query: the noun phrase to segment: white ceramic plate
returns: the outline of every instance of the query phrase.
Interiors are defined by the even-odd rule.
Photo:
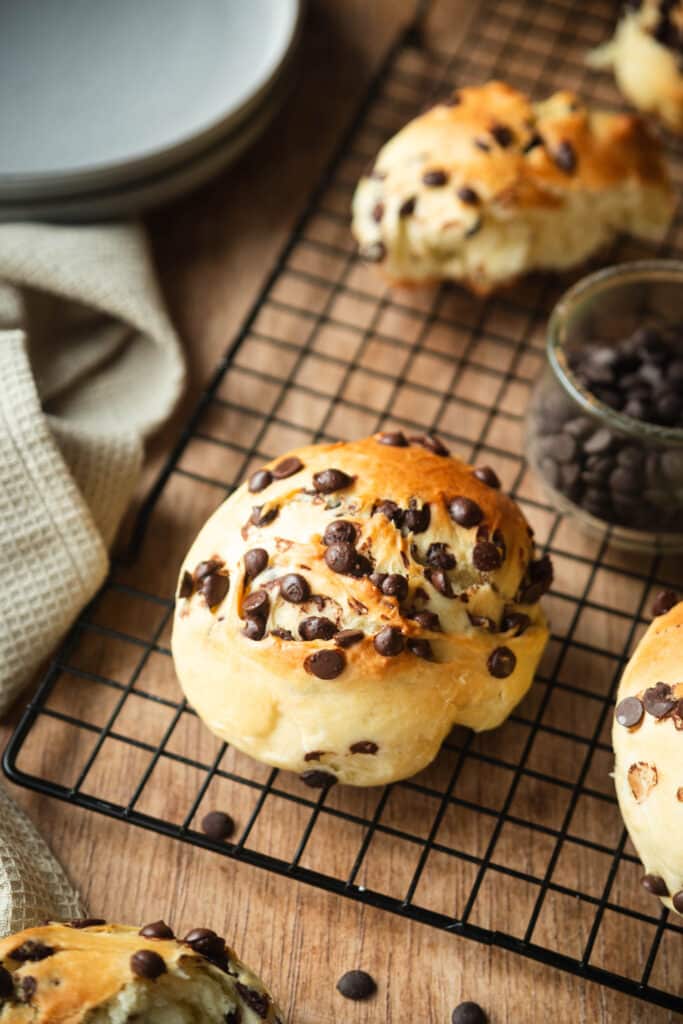
[[[0,0],[0,200],[34,199],[112,187],[187,159],[231,131],[252,112],[271,88],[297,36],[301,0]]]

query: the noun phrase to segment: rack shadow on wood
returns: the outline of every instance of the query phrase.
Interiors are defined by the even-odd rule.
[[[391,291],[356,258],[348,227],[348,205],[356,180],[383,140],[448,86],[500,76],[540,97],[560,87],[573,87],[592,102],[620,103],[609,82],[586,71],[585,51],[609,34],[614,10],[610,2],[504,0],[481,8],[456,54],[425,49],[413,31],[405,33],[389,55],[350,132],[281,255],[247,321],[220,366],[141,512],[132,563],[116,565],[102,591],[76,624],[12,738],[3,764],[10,779],[36,790],[485,943],[492,943],[672,1009],[683,1010],[679,965],[683,927],[639,886],[641,868],[625,834],[613,794],[609,734],[613,697],[623,664],[643,632],[652,592],[682,580],[681,561],[622,554],[584,537],[548,506],[520,454],[523,415],[531,386],[543,365],[544,327],[549,310],[569,279],[532,278],[510,292],[481,302],[456,289]],[[434,765],[410,780],[378,790],[335,789],[314,795],[297,778],[265,768],[213,738],[182,699],[170,660],[169,637],[176,569],[202,521],[251,468],[292,446],[319,440],[356,437],[387,426],[438,433],[466,460],[493,463],[533,524],[540,544],[554,556],[556,581],[547,603],[554,631],[533,690],[501,729],[481,736],[454,730]],[[216,843],[199,831],[204,812],[228,809],[240,825],[234,844]],[[623,259],[652,255],[653,249],[622,239],[608,258]],[[679,210],[660,254],[680,255],[683,237]],[[675,180],[683,180],[680,154],[669,152]]]

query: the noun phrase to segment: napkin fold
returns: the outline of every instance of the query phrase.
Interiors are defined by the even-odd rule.
[[[103,582],[108,568],[108,551],[138,481],[145,438],[170,414],[184,384],[184,364],[178,339],[165,311],[143,230],[132,224],[68,227],[19,224],[0,226],[0,610],[0,716],[7,709]]]

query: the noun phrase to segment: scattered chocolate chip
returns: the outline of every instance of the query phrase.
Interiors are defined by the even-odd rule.
[[[280,579],[280,593],[283,599],[291,603],[299,604],[307,600],[310,595],[310,588],[306,579],[299,574],[291,573],[284,576]]]
[[[309,752],[304,755],[304,762],[319,761],[326,751],[319,750]]]
[[[307,672],[321,679],[330,680],[339,676],[344,670],[346,663],[345,657],[341,651],[327,648],[316,651],[305,659],[304,663],[304,667]]]
[[[501,483],[495,471],[489,466],[482,466],[474,469],[473,474],[479,481],[492,488],[496,489],[500,489]]]
[[[250,617],[246,619],[241,633],[247,638],[253,641],[258,641],[262,639],[265,634],[266,624],[264,620],[260,618]]]
[[[446,185],[448,181],[448,175],[443,169],[432,169],[423,173],[422,178],[423,184],[429,187],[440,187]]]
[[[404,200],[399,209],[399,217],[402,218],[410,216],[414,213],[416,206],[416,197],[412,196]]]
[[[408,580],[402,575],[396,573],[392,573],[387,575],[382,584],[381,588],[384,595],[394,597],[400,602],[404,601],[408,594]]]
[[[425,571],[425,576],[436,590],[445,597],[450,598],[454,598],[454,592],[450,581],[444,570],[428,568]]]
[[[433,660],[433,651],[431,645],[428,640],[421,638],[410,638],[407,642],[407,648],[412,654],[425,660]]]
[[[545,555],[538,559],[530,562],[517,599],[521,604],[534,604],[549,590],[553,580],[553,567],[549,556]]]
[[[448,507],[450,516],[457,524],[467,528],[472,528],[481,522],[483,518],[483,513],[481,508],[475,501],[463,496],[459,496],[452,499],[449,503]]]
[[[525,155],[543,144],[543,140],[540,134],[536,132],[534,132],[523,146],[522,151]]]
[[[263,506],[253,506],[250,518],[250,523],[259,527],[267,525],[274,521],[278,514],[279,510],[277,506],[263,512]]]
[[[333,639],[335,644],[343,648],[348,648],[362,641],[364,637],[364,634],[362,630],[352,629],[345,629],[335,633]]]
[[[272,473],[266,469],[261,469],[254,472],[249,479],[248,488],[251,493],[257,493],[263,490],[271,484],[273,479]]]
[[[672,896],[672,902],[674,907],[679,914],[683,914],[683,890],[681,890]]]
[[[492,572],[499,568],[503,562],[503,555],[499,547],[491,541],[480,541],[475,546],[473,550],[473,564],[476,569],[481,572]]]
[[[376,440],[381,444],[396,447],[408,447],[408,442],[404,434],[400,431],[395,431],[391,432],[384,432],[376,435]]]
[[[299,635],[304,641],[323,640],[328,640],[332,638],[336,631],[336,625],[329,618],[321,616],[310,616],[302,621],[299,626]]]
[[[505,678],[512,674],[516,665],[516,656],[506,645],[493,650],[488,659],[487,666],[490,674],[496,678]]]
[[[397,503],[389,499],[382,499],[373,507],[372,514],[379,513],[383,515],[399,529],[402,524],[404,513]]]
[[[221,603],[228,593],[230,583],[228,573],[212,573],[204,578],[201,583],[199,588],[206,601],[207,605],[211,608]]]
[[[157,978],[166,973],[166,965],[164,959],[157,953],[151,950],[143,949],[134,953],[130,959],[130,964],[132,972],[136,975],[143,978],[152,980]]]
[[[91,918],[82,918],[80,919],[74,919],[68,922],[67,923],[69,927],[80,929],[97,926],[100,926],[106,924],[105,919]]]
[[[270,630],[269,635],[276,637],[282,640],[289,641],[294,641],[294,635],[290,630],[279,627],[276,627]]]
[[[343,542],[335,542],[327,547],[324,557],[326,564],[333,572],[341,574],[357,576],[363,574],[359,571],[365,564],[360,562],[361,557],[351,543]]]
[[[439,438],[432,434],[427,435],[416,435],[409,438],[410,442],[416,444],[420,445],[435,454],[444,457],[450,456],[450,451]]]
[[[466,185],[459,187],[456,194],[462,203],[469,205],[477,205],[480,201],[478,193],[472,188]]]
[[[0,967],[0,1000],[8,999],[14,994],[13,981],[12,976],[8,970],[1,966]]]
[[[378,745],[372,741],[367,740],[365,741],[359,741],[351,745],[349,749],[352,754],[357,754],[376,755],[379,749]]]
[[[642,719],[644,711],[643,704],[638,697],[633,696],[622,699],[616,707],[615,712],[616,721],[622,726],[628,728],[634,727],[640,723]]]
[[[420,508],[416,507],[415,499],[411,499],[409,507],[403,514],[402,525],[410,532],[417,534],[424,532],[428,529],[430,523],[431,515],[429,504],[425,504]]]
[[[244,558],[245,574],[248,579],[253,579],[261,573],[267,566],[269,557],[267,551],[263,548],[254,548],[245,552]]]
[[[501,124],[496,124],[491,127],[490,132],[491,135],[501,148],[507,148],[514,142],[515,138],[514,132],[507,125]]]
[[[245,1003],[262,1019],[266,1019],[268,1015],[270,1003],[269,996],[265,993],[261,993],[239,982],[236,982],[236,987]]]
[[[235,828],[235,823],[231,816],[224,812],[218,811],[213,811],[206,814],[203,818],[201,824],[202,830],[209,838],[220,841],[230,838],[234,834]]]
[[[653,617],[657,617],[667,613],[678,603],[678,594],[672,590],[663,590],[657,594],[653,602],[651,609]]]
[[[168,940],[173,940],[175,937],[171,928],[162,920],[148,924],[142,927],[139,932],[140,936],[151,939]]]
[[[41,961],[53,955],[55,952],[54,948],[35,940],[27,940],[9,953],[10,958],[19,962],[36,962]]]
[[[377,202],[373,207],[371,214],[372,218],[376,223],[380,223],[383,217],[385,208],[383,202]]]
[[[215,963],[222,964],[226,957],[224,940],[211,929],[197,928],[190,930],[182,939],[183,943],[190,946],[194,952]]]
[[[577,163],[576,153],[571,143],[566,140],[562,140],[552,151],[551,155],[557,167],[565,173],[570,174],[575,171]]]
[[[327,789],[334,785],[337,781],[336,776],[326,771],[312,769],[302,773],[299,777],[302,782],[311,788],[323,789]]]
[[[290,456],[277,463],[271,471],[273,479],[282,479],[290,477],[305,467],[302,462],[297,456]]]
[[[362,259],[368,262],[381,262],[386,257],[386,247],[381,241],[377,241],[361,248],[358,253]]]
[[[658,682],[652,687],[645,690],[642,701],[645,711],[657,719],[661,719],[667,716],[677,705],[677,700],[674,696],[670,686],[662,682]]]
[[[419,624],[423,628],[430,631],[437,632],[441,632],[441,626],[438,614],[425,610],[416,613],[412,616],[413,620]]]
[[[236,1006],[233,1010],[227,1012],[225,1019],[225,1024],[242,1024],[242,1016],[240,1007]]]
[[[267,591],[263,589],[259,589],[252,592],[244,598],[242,605],[243,612],[245,618],[253,617],[260,618],[266,618],[269,612],[270,600]]]
[[[520,636],[531,626],[531,620],[529,616],[523,613],[515,612],[506,612],[503,616],[500,626],[500,632],[506,632],[513,631],[514,636]]]
[[[374,995],[377,989],[374,979],[367,972],[360,970],[351,970],[342,975],[337,983],[337,989],[342,996],[355,1001],[367,999]]]
[[[224,562],[217,559],[210,559],[197,564],[193,572],[193,580],[195,584],[199,584],[207,577],[224,567]]]
[[[338,543],[354,544],[357,538],[357,531],[355,526],[352,522],[341,519],[337,519],[328,524],[323,535],[323,543],[327,546]]]
[[[385,581],[387,577],[387,573],[374,572],[369,575],[370,582],[378,589],[381,590]]]
[[[35,977],[31,976],[24,976],[19,982],[16,995],[19,1002],[24,1003],[30,1002],[37,990],[38,985]]]
[[[453,554],[449,550],[447,544],[440,542],[434,542],[430,544],[426,554],[427,565],[447,571],[454,569],[456,565],[456,560]]]
[[[349,487],[353,482],[354,478],[339,469],[334,468],[330,468],[314,474],[313,479],[314,489],[320,493],[327,494]]]
[[[187,599],[192,595],[193,589],[193,577],[186,569],[183,573],[179,587],[178,594],[178,598]]]
[[[396,627],[386,626],[379,631],[373,638],[374,649],[381,655],[385,657],[391,657],[399,655],[404,650],[404,638],[401,630]]]
[[[497,630],[495,621],[489,617],[481,615],[477,615],[467,612],[468,619],[473,627],[478,628],[483,628],[491,632],[496,632]]]
[[[669,892],[666,883],[662,877],[652,874],[647,874],[642,877],[641,882],[642,886],[651,894],[660,897],[669,897]]]
[[[487,1017],[482,1008],[476,1002],[470,1001],[465,1001],[454,1008],[452,1016],[452,1024],[487,1024]]]

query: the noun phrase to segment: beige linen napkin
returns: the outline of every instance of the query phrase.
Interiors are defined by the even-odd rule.
[[[165,311],[141,228],[131,225],[62,227],[22,224],[0,226],[0,610],[0,716],[6,710],[102,583],[108,569],[108,550],[139,478],[144,438],[168,416],[184,383],[184,366],[178,340]]]

